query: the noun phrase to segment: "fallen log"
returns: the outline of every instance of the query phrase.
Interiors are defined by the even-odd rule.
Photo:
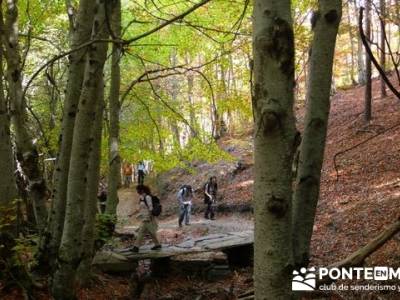
[[[400,231],[400,218],[389,227],[383,231],[366,245],[358,250],[352,253],[351,255],[344,259],[327,267],[329,268],[335,268],[360,266],[365,260],[368,257],[379,249],[389,240],[397,233]]]
[[[350,255],[344,259],[338,262],[332,264],[327,267],[329,268],[337,268],[354,267],[362,265],[367,258],[382,247],[382,246],[399,232],[400,232],[400,217],[398,220],[383,231],[363,247],[354,252]],[[254,290],[250,290],[245,293],[239,296],[238,298],[243,300],[254,299]],[[318,280],[317,285],[329,283],[335,281],[331,279],[319,281]],[[320,291],[310,292],[313,293]]]

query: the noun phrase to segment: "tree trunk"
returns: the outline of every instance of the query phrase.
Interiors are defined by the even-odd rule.
[[[355,71],[355,63],[354,54],[355,50],[354,43],[354,37],[353,28],[351,20],[352,20],[351,12],[351,8],[350,1],[348,1],[347,4],[347,19],[349,27],[349,35],[351,50],[351,69],[350,78],[353,86],[354,85],[356,84],[356,81],[354,77]]]
[[[177,120],[176,120],[175,116],[170,120],[173,136],[174,142],[174,146],[178,148],[179,149],[181,149],[181,136]],[[172,76],[170,80],[171,84],[171,94],[172,102],[175,108],[178,101],[179,89],[180,88],[178,80],[176,76]],[[172,52],[170,60],[171,60],[171,66],[173,67],[177,66],[177,59],[178,61],[177,52],[175,48]]]
[[[64,225],[68,179],[69,167],[75,120],[78,103],[81,92],[86,60],[85,54],[88,49],[84,49],[69,54],[69,63],[68,78],[61,130],[59,141],[59,151],[56,164],[53,181],[52,201],[50,218],[47,232],[45,238],[42,239],[39,257],[40,265],[49,264],[52,266],[56,258],[60,243]],[[93,21],[95,5],[95,1],[85,0],[81,0],[76,18],[75,26],[72,35],[71,47],[75,48],[90,39]]]
[[[292,178],[291,169],[296,135],[295,122],[293,113],[294,93],[294,39],[290,0],[255,0],[253,15],[253,41],[254,75],[253,98],[255,117],[255,179],[254,192],[255,214],[255,249],[254,256],[255,290],[256,299],[291,299],[292,248],[291,223]]]
[[[366,122],[369,122],[372,118],[372,78],[371,80],[372,74],[372,66],[371,59],[368,54],[365,56],[366,74],[366,79],[365,96],[364,94],[365,100],[365,105],[364,118]],[[371,0],[366,0],[366,25],[365,34],[367,39],[370,40],[371,38]]]
[[[3,47],[0,47],[0,142],[0,205],[2,214],[0,216],[0,267],[2,270],[2,282],[7,286],[9,279],[13,285],[17,282],[28,294],[32,286],[32,283],[24,265],[19,261],[15,248],[18,235],[18,217],[12,220],[18,213],[18,207],[14,201],[18,196],[17,192],[14,163],[14,159],[11,142],[10,133],[10,122],[6,100],[4,93],[3,51]],[[4,31],[4,22],[0,21],[0,34],[3,35]],[[0,19],[3,20],[2,6],[0,8]],[[1,35],[0,40],[4,37]]]
[[[107,53],[107,43],[97,43],[88,47],[87,61],[81,95],[79,99],[79,104],[75,122],[75,128],[72,141],[71,156],[68,178],[67,201],[64,228],[59,251],[57,269],[54,275],[52,289],[52,294],[55,299],[75,299],[75,291],[74,291],[76,272],[81,259],[82,241],[82,230],[84,223],[84,217],[85,195],[87,187],[89,160],[90,155],[93,149],[93,141],[91,134],[96,114],[96,109],[98,101],[97,97],[99,86],[103,77],[102,74]],[[106,12],[110,15],[110,7],[105,0],[97,0],[97,7],[93,24],[92,39],[106,39],[108,34],[105,16]]]
[[[380,0],[380,16],[381,20],[380,25],[381,25],[380,44],[380,64],[383,70],[386,71],[386,44],[385,37],[386,31],[385,33],[386,27],[386,7],[385,0]],[[380,80],[381,96],[382,98],[387,96],[386,87],[386,85],[383,77],[381,75]]]
[[[191,138],[195,138],[197,134],[194,129],[198,128],[197,123],[195,109],[195,101],[193,93],[194,85],[194,76],[193,72],[188,72],[186,76],[187,80],[188,96],[189,109],[190,127],[192,128],[189,128]],[[186,54],[186,64],[189,65],[190,63],[190,54]]]
[[[109,137],[109,164],[108,189],[106,209],[106,213],[116,215],[116,213],[118,202],[118,188],[120,181],[121,160],[119,152],[119,125],[120,103],[119,96],[120,98],[120,70],[121,48],[119,44],[113,44],[111,67],[111,77],[109,101],[110,120]],[[113,10],[111,25],[111,29],[116,39],[121,37],[121,5],[120,0],[116,0],[116,4]]]
[[[103,121],[104,99],[104,84],[102,79],[99,85],[97,98],[99,99],[95,120],[92,131],[93,144],[92,145],[92,151],[90,154],[89,165],[87,177],[87,181],[86,196],[84,214],[84,224],[82,232],[82,259],[79,266],[78,273],[79,282],[81,286],[86,286],[89,282],[91,274],[91,266],[94,255],[95,227],[98,200],[97,198],[99,183],[100,172],[101,152],[102,127]]]
[[[11,121],[14,129],[17,152],[17,158],[28,181],[28,196],[33,204],[37,227],[40,233],[44,229],[47,217],[46,198],[46,184],[39,163],[39,153],[27,126],[26,103],[23,97],[22,84],[22,75],[18,33],[18,13],[17,0],[7,0],[6,7],[5,35],[3,37],[3,42],[5,50],[5,55],[7,63],[7,74],[8,86],[11,110]]]
[[[10,134],[10,123],[7,106],[4,93],[3,78],[3,54],[2,47],[0,47],[0,142],[0,196],[0,207],[4,204],[11,204],[13,200],[17,197],[16,181],[14,175],[14,159],[12,149]]]
[[[305,126],[302,141],[300,147],[300,152],[293,211],[293,235],[294,243],[293,247],[296,266],[307,266],[309,261],[309,250],[317,204],[319,197],[321,171],[324,154],[330,105],[330,97],[333,63],[337,33],[341,17],[342,0],[320,0],[316,20],[313,27],[314,33],[310,61],[310,73],[307,92]]]
[[[357,59],[358,79],[358,83],[362,85],[366,84],[366,74],[365,65],[364,50],[360,34],[357,34]],[[355,11],[358,11],[358,7],[356,1],[352,0],[354,7]]]

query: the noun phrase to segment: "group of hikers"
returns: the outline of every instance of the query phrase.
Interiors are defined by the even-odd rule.
[[[139,208],[138,219],[141,223],[139,227],[138,234],[134,245],[131,249],[132,252],[137,253],[145,235],[145,234],[149,234],[155,245],[150,250],[156,250],[161,249],[161,245],[157,236],[158,225],[157,218],[160,214],[162,209],[159,198],[153,195],[149,187],[145,185],[137,185],[136,190],[139,196]],[[190,219],[193,196],[194,196],[193,188],[189,185],[183,185],[179,190],[177,194],[179,209],[178,224],[181,228],[183,223],[186,225],[190,225]],[[204,186],[204,203],[206,204],[206,208],[204,216],[207,219],[215,220],[215,209],[217,197],[218,186],[216,176],[211,176]]]
[[[157,250],[162,247],[157,236],[158,225],[157,218],[161,213],[162,207],[159,198],[153,194],[148,186],[144,185],[144,181],[145,177],[149,172],[150,167],[148,162],[141,161],[136,165],[132,164],[128,162],[124,162],[121,167],[121,173],[124,187],[128,189],[133,182],[137,182],[136,191],[139,196],[139,209],[138,218],[140,224],[136,240],[130,251],[138,252],[143,239],[146,234],[149,234],[154,243],[152,250]],[[177,197],[179,209],[178,218],[178,226],[190,225],[191,212],[193,203],[194,194],[193,187],[187,184],[180,187],[177,193]],[[204,216],[206,219],[215,220],[215,210],[217,199],[217,194],[218,190],[217,179],[215,176],[211,176],[203,186],[205,210]],[[100,213],[104,213],[106,204],[107,194],[107,187],[105,183],[101,181],[99,187],[98,197],[99,203],[99,209]]]
[[[145,164],[145,162],[144,161],[140,161],[137,165],[134,165],[128,162],[124,162],[122,165],[122,174],[124,187],[129,188],[132,183],[137,181],[138,185],[143,185],[144,183],[144,179],[146,175],[149,171],[149,166]]]

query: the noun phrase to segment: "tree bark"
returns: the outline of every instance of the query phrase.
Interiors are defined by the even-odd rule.
[[[353,28],[351,20],[352,20],[351,12],[351,8],[350,1],[348,1],[347,4],[347,18],[349,29],[349,36],[351,51],[351,71],[350,78],[353,86],[354,85],[357,83],[354,77],[355,71],[355,61],[354,54],[355,50],[354,43],[354,37]]]
[[[368,122],[372,119],[372,78],[371,80],[372,74],[372,66],[371,59],[368,54],[365,56],[366,74],[366,83],[364,99],[365,103],[364,119],[367,123]],[[366,0],[366,25],[365,34],[368,41],[371,39],[371,0]]]
[[[48,264],[51,266],[56,258],[60,243],[64,225],[67,191],[69,167],[74,127],[78,104],[81,92],[86,60],[85,54],[88,49],[84,49],[72,53],[69,57],[69,63],[68,78],[61,130],[59,141],[59,151],[56,164],[53,181],[52,202],[48,229],[46,235],[42,240],[39,258],[41,265]],[[93,21],[95,5],[95,1],[85,0],[81,0],[75,22],[75,27],[70,27],[74,30],[72,34],[71,48],[75,48],[90,39]]]
[[[3,77],[3,54],[2,47],[0,47],[0,142],[0,196],[0,207],[4,204],[11,204],[13,200],[17,197],[17,192],[16,183],[14,175],[14,159],[11,142],[10,133],[10,122],[8,114],[7,104],[5,98],[4,92]],[[4,32],[1,29],[0,32]],[[1,13],[0,17],[2,17]]]
[[[254,256],[255,290],[256,299],[291,299],[290,285],[292,269],[291,215],[292,183],[291,169],[296,137],[295,121],[293,113],[294,93],[294,39],[290,0],[255,0],[253,15],[253,41],[254,75],[253,98],[255,117],[255,182],[254,191],[255,215],[255,249]]]
[[[366,75],[365,64],[364,51],[362,42],[361,38],[359,34],[357,34],[357,59],[358,79],[358,83],[362,85],[366,84]],[[354,5],[355,12],[356,11],[358,11],[358,8],[357,4],[355,0],[351,0]]]
[[[380,64],[383,70],[386,71],[386,44],[385,37],[386,31],[385,33],[386,27],[386,5],[385,0],[380,0],[380,15],[381,21],[380,23],[381,27],[380,42]],[[381,75],[380,79],[380,83],[381,95],[382,98],[387,96],[386,85],[385,80]]]
[[[321,172],[324,154],[330,105],[330,97],[333,63],[337,33],[342,13],[342,0],[320,0],[316,19],[313,25],[314,35],[312,45],[310,61],[310,73],[307,92],[305,126],[300,151],[293,210],[293,226],[294,254],[296,266],[307,266],[309,261],[310,242],[313,230],[314,220],[319,196]]]
[[[75,128],[72,141],[71,156],[68,178],[67,201],[64,227],[58,257],[57,263],[58,268],[53,276],[52,293],[53,297],[57,299],[75,299],[74,285],[75,286],[76,271],[79,265],[81,259],[82,241],[82,230],[84,223],[84,217],[85,195],[87,187],[89,162],[89,158],[93,148],[93,139],[91,136],[93,125],[96,115],[96,109],[98,101],[97,96],[98,90],[101,83],[104,65],[106,58],[108,45],[105,43],[93,44],[88,48],[87,61],[81,95],[79,99],[79,104],[75,122]],[[105,8],[110,16],[110,6],[106,0],[96,0],[97,6],[93,24],[92,39],[106,39],[108,36],[105,14]]]
[[[92,136],[93,140],[92,151],[90,154],[87,182],[85,206],[84,211],[84,224],[82,232],[82,258],[79,266],[78,273],[79,282],[81,286],[87,286],[89,282],[91,274],[91,266],[94,255],[95,230],[95,226],[97,210],[97,204],[98,200],[97,198],[100,174],[101,150],[102,131],[104,104],[104,84],[102,79],[99,85],[98,93],[97,97],[99,102],[97,108],[96,115],[92,131]]]
[[[6,33],[3,36],[3,42],[7,64],[7,74],[8,86],[11,110],[11,121],[14,131],[17,151],[17,158],[21,165],[22,169],[28,180],[28,196],[33,204],[38,231],[41,233],[45,226],[47,217],[46,198],[46,184],[39,163],[39,153],[27,126],[26,103],[22,93],[22,76],[18,28],[18,13],[17,0],[7,0],[6,4],[6,18],[4,28]]]
[[[121,160],[119,152],[119,140],[120,136],[119,129],[120,99],[120,83],[121,79],[120,70],[121,48],[119,44],[113,44],[111,67],[111,77],[109,101],[110,120],[109,135],[109,165],[108,186],[108,190],[106,208],[106,213],[116,215],[116,213],[118,202],[118,188],[120,181]],[[111,24],[111,29],[115,38],[120,38],[121,34],[121,5],[120,0],[116,0],[116,4],[113,10]]]
[[[170,121],[173,135],[174,145],[179,151],[182,147],[181,142],[181,135],[179,126],[177,121],[174,116]],[[172,76],[170,80],[171,88],[171,94],[172,102],[175,108],[178,101],[179,90],[180,88],[178,80],[176,76]],[[178,62],[177,50],[173,49],[170,59],[171,61],[171,66],[173,67],[177,66]]]
[[[16,280],[26,293],[30,292],[32,286],[32,282],[25,268],[18,259],[15,248],[18,235],[18,217],[12,220],[18,213],[18,206],[14,201],[18,197],[15,174],[14,159],[10,135],[10,119],[8,113],[7,102],[4,94],[3,47],[0,47],[0,142],[0,206],[2,214],[0,216],[0,267],[2,270],[2,280],[6,287],[9,279],[14,285]],[[4,38],[4,25],[2,21],[0,23],[0,40]],[[2,7],[0,7],[0,19],[3,20],[3,14]]]
[[[193,72],[188,72],[186,76],[187,81],[187,85],[188,91],[187,89],[188,99],[189,109],[190,127],[192,128],[189,128],[190,132],[190,136],[191,138],[195,138],[197,136],[197,132],[192,129],[196,129],[198,127],[197,122],[195,110],[195,99],[193,94],[194,84],[194,76]],[[186,55],[186,64],[189,65],[191,60],[190,59],[190,55],[188,52]]]

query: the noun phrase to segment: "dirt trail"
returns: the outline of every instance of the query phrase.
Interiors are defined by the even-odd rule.
[[[191,225],[179,228],[177,222],[177,216],[172,216],[159,220],[159,234],[163,243],[177,243],[188,237],[196,237],[204,235],[216,233],[241,231],[253,229],[253,217],[249,214],[230,214],[218,215],[215,221],[205,219],[202,215],[198,214],[199,215],[192,215],[190,221]],[[135,232],[139,224],[136,219],[136,215],[138,211],[138,201],[136,193],[132,187],[128,189],[121,189],[119,192],[119,204],[117,208],[118,219],[117,232],[131,233]]]

